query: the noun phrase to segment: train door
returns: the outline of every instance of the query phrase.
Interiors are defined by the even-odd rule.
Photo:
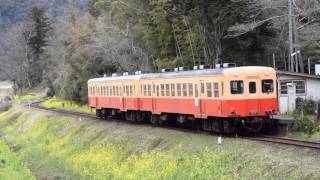
[[[122,111],[126,111],[126,89],[125,84],[122,84],[122,89],[123,93],[122,91],[122,98],[121,96],[122,102]]]
[[[154,82],[152,82],[152,98],[151,96],[152,100],[152,112],[155,112],[156,108],[156,94],[157,96],[156,91],[156,86]]]
[[[244,113],[254,114],[258,113],[260,109],[260,102],[256,100],[257,99],[253,97],[257,97],[257,94],[259,94],[260,86],[260,81],[262,81],[258,78],[250,78],[249,80],[248,78],[248,83],[247,83],[249,91],[249,97],[251,97],[247,99],[247,106],[246,108],[248,112],[246,112]]]
[[[195,112],[196,110],[195,114],[199,117],[201,116],[201,112],[200,101],[200,94],[199,87],[199,83],[195,83],[194,86],[194,93],[195,99],[194,97],[194,102]]]
[[[200,104],[200,116],[203,118],[207,117],[206,116],[206,99],[205,88],[205,84],[203,80],[200,80],[199,86],[200,88],[200,95],[199,93],[200,97],[199,95],[200,100],[199,98]]]

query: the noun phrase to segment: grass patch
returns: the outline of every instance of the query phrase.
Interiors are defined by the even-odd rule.
[[[90,113],[93,114],[94,112],[91,108],[86,105],[81,105],[77,103],[71,101],[63,100],[55,98],[51,98],[41,103],[40,105],[47,108],[50,108],[61,109],[76,112]]]
[[[312,155],[305,154],[306,162],[302,162],[302,153],[291,150],[287,151],[257,143],[236,139],[224,138],[224,145],[217,145],[215,136],[193,134],[157,128],[138,126],[120,123],[78,119],[70,117],[61,117],[44,115],[33,118],[34,113],[24,113],[17,115],[12,109],[11,112],[0,114],[0,124],[8,124],[4,126],[0,126],[1,138],[7,141],[11,148],[26,163],[37,179],[84,179],[292,179],[319,178],[320,174],[318,170],[320,160],[315,157],[314,161],[307,160]],[[309,166],[300,166],[305,163]],[[13,117],[17,120],[12,121]]]
[[[11,152],[8,146],[2,141],[0,141],[0,178],[5,180],[8,179],[31,180],[35,179],[28,168],[23,164],[21,162],[19,158],[19,157],[16,156],[15,153]]]
[[[26,94],[28,95],[18,96],[19,95],[13,96],[12,100],[13,99],[15,101],[32,101],[38,99],[38,97],[33,94]]]

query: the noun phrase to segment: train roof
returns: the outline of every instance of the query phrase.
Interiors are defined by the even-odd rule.
[[[231,73],[235,71],[246,71],[250,70],[253,71],[253,70],[258,72],[262,70],[263,69],[274,69],[269,67],[253,66],[249,66],[247,67],[241,67],[229,68],[209,69],[200,70],[180,71],[174,72],[156,73],[152,73],[137,75],[120,76],[112,77],[106,77],[91,79],[87,82],[90,83],[98,83],[114,81],[127,81],[136,80],[151,79],[168,78],[189,77],[197,76],[218,75],[222,75],[226,73],[226,72],[230,72]]]

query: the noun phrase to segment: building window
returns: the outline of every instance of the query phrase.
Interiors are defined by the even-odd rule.
[[[207,95],[208,97],[212,97],[212,85],[209,81],[207,84],[206,82],[207,90]]]
[[[175,95],[175,84],[171,84],[171,96],[174,97]]]
[[[230,84],[231,94],[243,94],[244,89],[243,86],[243,81],[231,81]]]
[[[218,83],[214,83],[214,97],[219,97],[219,84]]]
[[[273,87],[273,80],[262,80],[262,92],[265,93],[272,93],[274,88]]]
[[[294,83],[296,86],[296,94],[305,94],[306,90],[305,89],[305,81],[303,80],[287,80],[285,81],[280,81],[280,93],[283,95],[287,95],[288,93],[288,88],[287,84],[290,83]]]
[[[180,98],[181,94],[181,84],[179,84],[181,83],[177,84],[177,94]]]
[[[256,82],[249,82],[249,93],[251,94],[255,94],[256,92]]]
[[[294,81],[292,82],[296,84],[296,94],[305,94],[305,81],[301,80],[299,81]]]

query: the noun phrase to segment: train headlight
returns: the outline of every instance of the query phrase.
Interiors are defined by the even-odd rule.
[[[239,73],[237,72],[233,75],[236,77],[240,76],[239,75]]]
[[[268,72],[265,72],[265,75],[268,76],[270,75],[270,72],[266,71]]]

